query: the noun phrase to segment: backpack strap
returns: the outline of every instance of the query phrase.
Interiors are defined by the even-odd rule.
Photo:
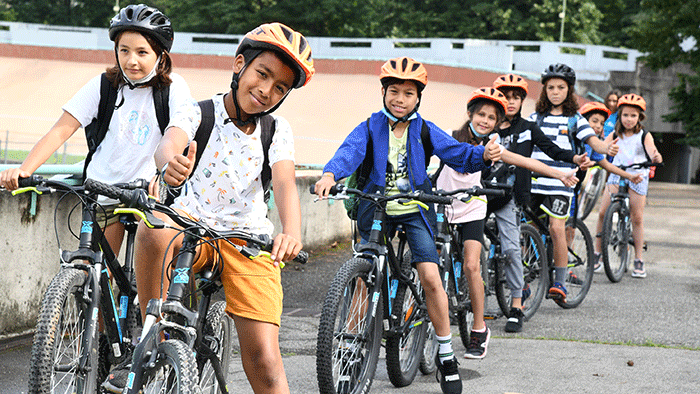
[[[85,126],[85,131],[88,148],[88,152],[85,161],[82,178],[86,180],[86,170],[97,148],[106,135],[115,107],[118,89],[117,90],[107,78],[105,73],[101,74],[100,91],[100,98],[97,115],[89,125]]]
[[[646,147],[644,144],[645,139],[647,134],[650,132],[645,129],[643,129],[642,132],[641,141],[644,152],[647,159],[647,161],[652,161],[652,160],[646,149]]]
[[[430,129],[424,119],[421,130],[421,140],[423,145],[425,157],[425,164],[426,168],[428,167],[430,160],[433,155],[433,147],[432,142],[430,138]]]
[[[162,89],[153,88],[153,95],[156,115],[161,134],[164,134],[165,130],[169,123],[170,118],[169,109],[169,86]]]
[[[272,175],[272,171],[269,158],[269,150],[272,143],[273,137],[276,130],[276,121],[271,115],[267,114],[260,118],[261,134],[261,140],[264,156],[263,166],[261,176],[261,180],[264,192],[265,192],[265,202],[268,202],[270,197],[270,192],[269,192]]]
[[[213,129],[215,117],[214,112],[214,105],[212,99],[198,101],[201,111],[201,121],[193,139],[197,142],[197,151],[195,155],[195,162],[192,171],[193,174],[197,166],[207,145]],[[184,150],[183,155],[187,157],[189,146]]]

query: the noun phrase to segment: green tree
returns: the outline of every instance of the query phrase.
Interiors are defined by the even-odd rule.
[[[6,20],[10,20],[33,23],[60,25],[94,27],[103,27],[107,26],[114,13],[114,0],[5,0],[0,4],[4,4],[4,10],[0,12],[0,17]]]
[[[681,122],[686,132],[686,136],[681,142],[700,148],[700,46],[698,42],[700,38],[700,16],[696,2],[681,0],[642,0],[641,11],[635,19],[635,25],[629,30],[636,48],[647,53],[642,59],[649,67],[656,70],[667,67],[677,62],[689,64],[693,73],[687,74],[679,74],[680,83],[671,91],[669,95],[673,102],[672,112],[664,116],[665,120],[671,122]]]

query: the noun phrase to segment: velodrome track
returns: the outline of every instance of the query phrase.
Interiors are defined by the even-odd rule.
[[[289,121],[295,134],[296,159],[298,164],[324,164],[332,155],[348,133],[371,114],[381,108],[381,88],[377,77],[382,61],[317,60],[317,73],[306,87],[292,92],[277,112]],[[51,50],[36,50],[18,56],[2,56],[8,51],[0,51],[0,137],[4,149],[5,130],[9,130],[9,148],[27,150],[47,132],[62,112],[61,107],[91,78],[110,66],[110,52],[97,51],[101,56],[91,59],[76,61],[59,60],[61,55],[44,55]],[[421,115],[444,129],[459,128],[466,116],[466,98],[478,86],[490,85],[498,74],[426,64],[429,82],[424,93],[420,109]],[[174,55],[174,70],[186,79],[195,99],[201,100],[228,89],[231,76],[226,57],[215,57],[217,62],[193,62],[185,55]],[[83,130],[78,130],[69,141],[68,153],[80,154],[86,151]],[[527,115],[533,111],[535,99],[541,88],[538,82],[531,82],[530,96],[526,101],[523,113]],[[65,57],[75,59],[75,54],[69,52]],[[179,62],[192,67],[177,67]]]

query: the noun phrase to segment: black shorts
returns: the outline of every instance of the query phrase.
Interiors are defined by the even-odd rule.
[[[480,219],[482,220],[478,220],[462,223],[456,224],[459,233],[461,238],[460,240],[462,243],[467,240],[474,240],[479,242],[483,242],[484,226],[485,219]]]
[[[534,194],[531,195],[531,207],[536,212],[542,211],[551,217],[562,219],[568,219],[570,212],[570,198],[562,195],[552,195]]]

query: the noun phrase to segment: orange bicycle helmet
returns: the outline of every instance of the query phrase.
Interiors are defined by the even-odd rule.
[[[467,106],[468,110],[477,100],[486,100],[494,102],[498,104],[497,108],[501,108],[504,114],[507,109],[507,105],[508,103],[506,97],[498,90],[494,88],[490,87],[482,87],[472,92],[468,101]]]
[[[249,49],[254,49],[271,50],[282,54],[289,59],[296,69],[297,76],[293,88],[299,88],[307,84],[315,72],[313,60],[311,54],[311,48],[303,35],[280,23],[275,22],[261,25],[246,34],[240,44],[237,50],[236,55],[240,54]],[[246,63],[252,61],[252,59],[246,59]]]
[[[525,79],[517,75],[513,74],[506,74],[498,77],[493,83],[493,88],[497,89],[504,88],[517,88],[522,89],[525,93],[526,97],[528,93],[528,85]]]
[[[579,111],[580,114],[585,116],[587,114],[591,112],[597,112],[602,114],[606,120],[611,114],[611,111],[602,103],[598,102],[588,102],[581,107]]]
[[[387,79],[392,78],[403,80],[413,80],[418,86],[419,91],[423,90],[428,82],[427,77],[427,71],[423,65],[423,64],[407,57],[400,57],[398,58],[390,59],[381,67],[380,78],[383,85]]]
[[[623,105],[638,106],[642,111],[646,111],[646,103],[644,99],[640,96],[632,93],[633,94],[628,94],[624,95],[618,99],[618,108]]]

